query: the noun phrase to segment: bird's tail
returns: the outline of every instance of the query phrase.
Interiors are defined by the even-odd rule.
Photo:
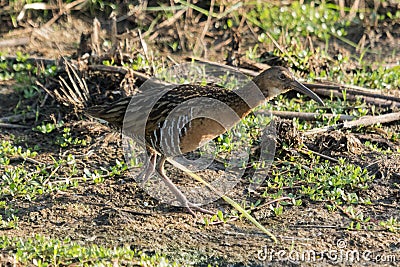
[[[122,128],[125,114],[130,102],[131,98],[132,97],[126,97],[112,103],[105,105],[96,106],[88,108],[84,110],[84,113],[90,116],[104,120],[120,129]]]

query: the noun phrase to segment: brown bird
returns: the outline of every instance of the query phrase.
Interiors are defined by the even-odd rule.
[[[140,135],[139,129],[143,128],[143,141],[149,154],[149,165],[144,177],[145,182],[156,169],[170,190],[176,195],[178,201],[194,215],[192,208],[205,212],[209,212],[188,201],[184,195],[166,175],[164,167],[167,158],[193,151],[218,136],[224,133],[252,111],[257,106],[289,90],[295,90],[307,95],[323,106],[323,101],[313,92],[295,79],[290,71],[282,67],[271,67],[257,76],[249,83],[237,90],[230,90],[215,86],[207,86],[185,84],[172,86],[163,91],[157,96],[151,93],[141,98],[134,96],[125,98],[105,106],[92,107],[85,111],[90,115],[104,120],[125,131],[138,131],[133,135]],[[189,115],[192,111],[200,115]],[[177,110],[174,116],[170,115]],[[156,160],[159,153],[160,159]]]

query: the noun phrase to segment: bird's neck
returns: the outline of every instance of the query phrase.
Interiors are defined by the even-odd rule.
[[[229,99],[231,99],[230,107],[235,111],[240,118],[246,117],[253,109],[269,100],[275,96],[270,96],[268,91],[261,91],[259,86],[252,82],[251,82],[236,90],[229,92]]]

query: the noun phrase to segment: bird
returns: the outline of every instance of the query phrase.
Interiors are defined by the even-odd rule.
[[[192,215],[196,216],[193,209],[206,213],[212,213],[196,204],[189,202],[185,196],[166,174],[164,166],[168,158],[193,151],[222,134],[252,112],[254,108],[275,97],[290,90],[295,90],[308,96],[323,107],[324,103],[321,98],[297,80],[288,69],[280,66],[273,66],[253,78],[251,82],[236,90],[230,90],[214,85],[187,84],[173,85],[162,91],[160,95],[150,93],[141,98],[133,96],[126,97],[109,104],[91,107],[84,110],[89,116],[101,119],[118,128],[130,131],[136,131],[133,129],[144,128],[141,133],[137,132],[141,137],[149,155],[148,166],[144,176],[144,182],[156,171],[183,207],[187,209]],[[207,116],[191,117],[187,114],[195,109],[204,111],[208,114],[218,115],[219,119],[213,119]],[[181,105],[185,106],[171,120],[168,116]],[[229,114],[223,111],[227,109],[235,114],[228,119]],[[223,126],[223,120],[228,121]],[[172,130],[177,134],[171,135]]]

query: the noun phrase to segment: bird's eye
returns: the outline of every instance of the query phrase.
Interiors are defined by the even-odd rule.
[[[286,79],[286,75],[283,73],[281,73],[278,78],[281,80],[285,80]]]

